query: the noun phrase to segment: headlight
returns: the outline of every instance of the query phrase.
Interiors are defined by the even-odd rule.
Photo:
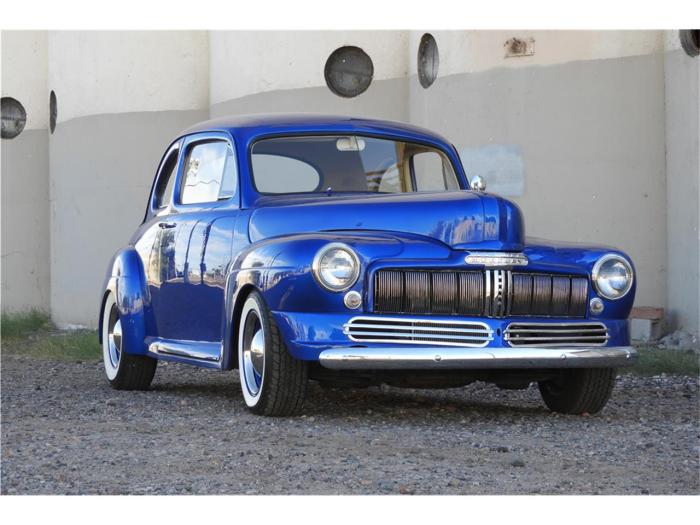
[[[360,267],[359,260],[356,254],[349,246],[339,243],[332,243],[323,247],[315,256],[312,267],[314,275],[318,282],[327,289],[333,291],[343,291],[348,289],[356,282],[359,275]]]
[[[609,254],[602,257],[595,263],[592,273],[592,279],[599,294],[608,299],[618,299],[624,296],[631,288],[633,281],[633,272],[630,263],[624,258],[615,254]]]

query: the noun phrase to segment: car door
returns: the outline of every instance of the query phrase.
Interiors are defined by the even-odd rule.
[[[184,139],[179,164],[180,164],[171,212],[161,229],[159,251],[160,287],[158,291],[159,299],[154,307],[160,338],[190,344],[193,354],[210,358],[209,353],[218,353],[218,347],[199,343],[220,343],[222,339],[225,285],[239,204],[237,163],[232,140],[227,133],[197,133]]]
[[[157,336],[160,330],[153,311],[161,302],[161,285],[169,263],[163,255],[168,253],[171,238],[174,233],[169,217],[173,214],[172,203],[182,141],[178,140],[169,146],[160,163],[152,189],[143,223],[135,234],[133,244],[142,261],[146,282],[148,288],[151,308],[147,309],[147,336]]]

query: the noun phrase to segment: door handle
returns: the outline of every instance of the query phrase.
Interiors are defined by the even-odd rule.
[[[163,229],[168,229],[173,228],[177,225],[176,224],[175,222],[160,222],[158,225],[159,227]]]

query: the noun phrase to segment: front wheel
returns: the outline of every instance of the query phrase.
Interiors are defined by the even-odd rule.
[[[308,373],[306,362],[295,359],[288,353],[269,310],[259,292],[253,291],[246,299],[241,313],[238,334],[238,348],[240,380],[243,397],[247,406],[253,413],[270,416],[286,416],[295,414],[300,410],[305,396]]]
[[[548,408],[553,411],[568,414],[596,413],[603,409],[610,397],[615,383],[616,369],[610,368],[603,368],[599,369],[563,369],[557,378],[539,382],[539,388],[543,399]]]
[[[122,323],[114,295],[110,292],[105,302],[102,323],[102,336],[103,360],[106,374],[111,386],[118,390],[148,390],[154,376],[157,364],[157,360],[147,356],[130,355],[123,352]]]

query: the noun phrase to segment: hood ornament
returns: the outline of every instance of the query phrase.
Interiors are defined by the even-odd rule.
[[[526,255],[522,253],[512,252],[469,252],[464,261],[468,264],[481,265],[488,267],[523,266],[526,266],[529,261]]]

